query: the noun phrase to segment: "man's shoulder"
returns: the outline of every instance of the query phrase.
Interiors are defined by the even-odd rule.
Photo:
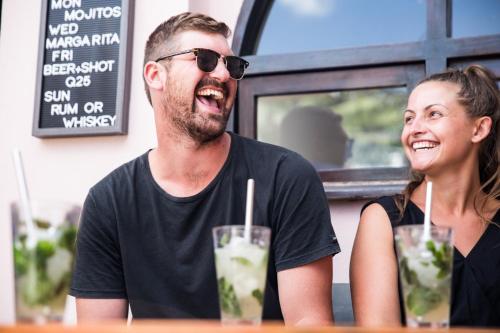
[[[132,184],[135,177],[139,174],[143,174],[145,169],[147,166],[147,160],[148,152],[147,152],[127,162],[116,168],[109,173],[96,183],[89,191],[95,193],[95,194],[99,193],[112,191],[121,188],[125,187]]]

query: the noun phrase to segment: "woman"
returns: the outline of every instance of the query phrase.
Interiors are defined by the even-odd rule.
[[[412,178],[402,195],[383,197],[369,203],[363,208],[351,258],[350,279],[353,305],[356,322],[360,325],[380,325],[387,326],[404,324],[404,309],[398,284],[398,269],[392,228],[399,225],[423,223],[426,182],[433,181],[432,220],[434,225],[450,227],[454,230],[454,256],[450,324],[458,326],[500,326],[500,220],[499,145],[500,95],[493,75],[482,66],[472,65],[463,70],[450,70],[444,73],[433,75],[419,83],[410,95],[407,108],[404,113],[404,125],[401,141],[412,169]]]

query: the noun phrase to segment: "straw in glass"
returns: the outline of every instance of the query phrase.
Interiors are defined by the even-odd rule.
[[[247,182],[247,188],[246,205],[245,218],[244,237],[245,241],[249,243],[250,241],[250,234],[253,216],[253,212],[254,190],[254,186],[255,182],[254,179],[249,178]]]
[[[426,191],[425,210],[424,221],[423,240],[425,241],[430,240],[430,226],[431,214],[432,192],[432,182],[428,180],[427,184]]]
[[[29,194],[25,177],[24,169],[20,150],[15,147],[12,151],[12,155],[16,173],[19,192],[20,198],[20,208],[24,216],[27,234],[27,244],[29,248],[34,247],[36,240],[36,230],[34,225],[29,198]]]

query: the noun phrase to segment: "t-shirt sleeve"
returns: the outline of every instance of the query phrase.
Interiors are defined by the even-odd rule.
[[[341,251],[331,223],[329,207],[322,183],[316,171],[311,164],[297,154],[291,153],[281,161],[277,176],[273,206],[273,230],[274,234],[273,249],[277,271],[283,270],[307,264],[326,256],[331,256]]]
[[[76,244],[76,258],[70,291],[70,295],[80,298],[127,298],[123,275],[123,271],[115,219],[113,217],[113,211],[106,202],[108,198],[103,193],[97,194],[91,190],[85,201],[80,221]]]

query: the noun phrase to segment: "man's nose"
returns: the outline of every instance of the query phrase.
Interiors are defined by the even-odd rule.
[[[225,63],[224,59],[222,57],[218,59],[218,62],[215,69],[209,75],[217,79],[221,82],[227,82],[230,78],[230,76],[226,66]]]

